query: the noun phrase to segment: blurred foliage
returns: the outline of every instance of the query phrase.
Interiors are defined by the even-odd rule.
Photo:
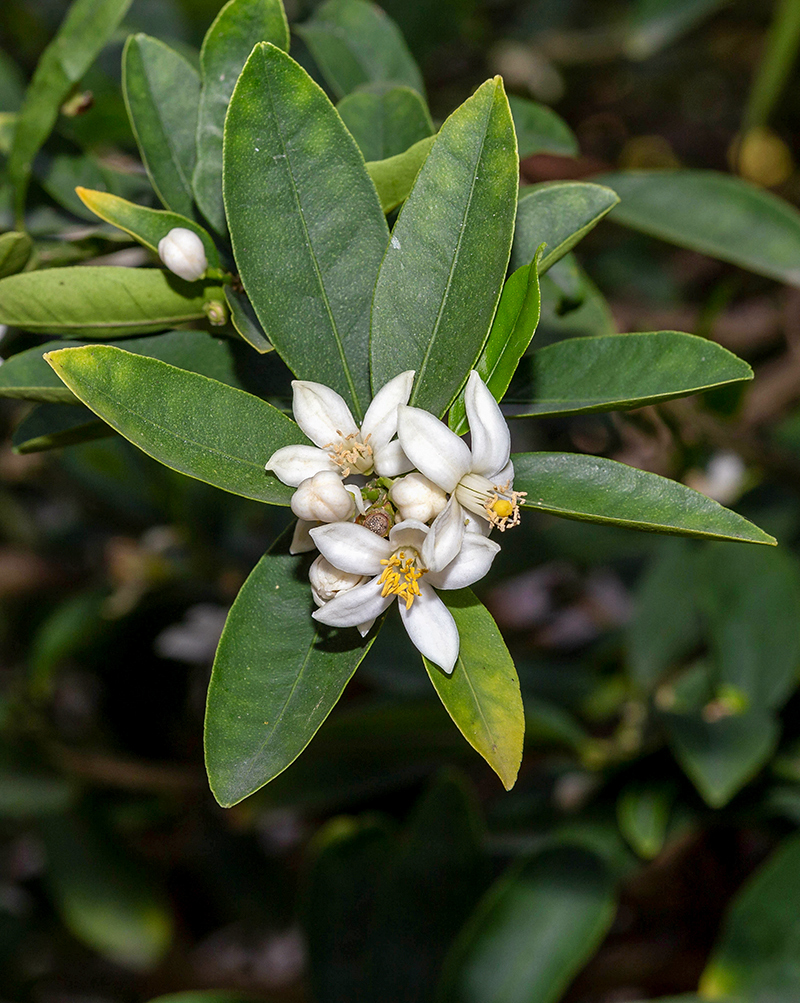
[[[764,205],[800,204],[797,4],[707,0],[392,0],[384,4],[422,68],[435,126],[489,74],[502,73],[513,95],[554,107],[573,132],[514,107],[532,137],[523,183],[606,178],[630,169],[713,169],[713,191],[662,206],[659,227],[624,218],[626,202],[542,278],[542,318],[533,346],[617,331],[682,329],[717,341],[755,366],[754,384],[622,413],[546,417],[516,427],[522,449],[554,448],[618,459],[707,491],[779,537],[779,551],[670,539],[530,514],[480,590],[508,641],[520,673],[527,720],[526,753],[517,786],[507,794],[456,733],[394,623],[387,623],[358,674],[306,753],[269,786],[227,812],[213,802],[202,769],[202,718],[211,661],[226,612],[244,579],[286,522],[285,514],[179,476],[112,435],[41,453],[41,438],[86,429],[86,414],[38,382],[39,404],[3,399],[0,487],[0,991],[9,1001],[209,1003],[357,1000],[598,1003],[668,998],[787,1002],[798,999],[800,760],[797,687],[800,662],[800,317],[796,249],[770,234]],[[122,47],[129,34],[144,31],[173,45],[190,75],[219,0],[134,0],[108,45],[62,96],[54,134],[33,161],[26,237],[0,237],[0,269],[149,261],[148,252],[90,214],[74,193],[76,183],[155,206],[120,92]],[[0,28],[0,157],[6,157],[27,81],[66,13],[66,0],[5,0]],[[4,358],[43,344],[36,335],[9,328],[0,343]],[[294,36],[291,52],[319,78],[311,37]],[[0,221],[11,234],[16,223],[10,188],[0,183]],[[735,174],[761,187],[749,216]],[[287,3],[290,22],[308,19],[314,3]],[[254,366],[229,378],[269,383],[270,373]],[[542,129],[561,149],[536,153]],[[669,233],[684,216],[681,240]]]

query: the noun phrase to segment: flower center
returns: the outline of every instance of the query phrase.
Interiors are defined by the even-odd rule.
[[[348,477],[351,472],[359,474],[369,474],[373,468],[373,451],[369,441],[370,435],[368,434],[363,442],[359,439],[359,433],[352,433],[347,436],[343,436],[337,431],[341,437],[339,441],[326,444],[323,448],[328,450],[333,460],[340,468],[342,477]]]
[[[419,556],[414,550],[409,550],[408,557],[405,550],[398,550],[391,557],[380,562],[385,567],[378,580],[383,586],[381,594],[384,597],[391,594],[396,595],[406,603],[406,609],[410,608],[415,597],[420,595],[418,580],[426,572],[428,568],[418,566]]]
[[[503,485],[494,485],[486,478],[478,474],[467,474],[457,485],[455,493],[459,503],[470,511],[489,520],[491,526],[502,532],[519,524],[520,520],[520,504],[528,492],[513,491],[510,480]]]

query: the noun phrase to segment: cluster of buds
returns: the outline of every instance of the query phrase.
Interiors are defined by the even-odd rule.
[[[476,372],[471,372],[465,391],[465,405],[471,436],[470,446],[431,413],[408,405],[414,374],[412,370],[395,377],[376,394],[359,429],[341,395],[326,386],[306,381],[293,381],[295,420],[313,445],[286,446],[276,451],[265,465],[284,483],[296,488],[290,505],[298,520],[291,546],[293,554],[318,549],[320,554],[308,570],[318,621],[336,627],[356,626],[364,637],[380,614],[397,598],[402,621],[415,647],[449,674],[458,658],[459,638],[454,619],[435,591],[471,586],[487,573],[500,546],[488,537],[493,528],[502,532],[518,524],[523,493],[514,491],[509,429],[497,403]]]

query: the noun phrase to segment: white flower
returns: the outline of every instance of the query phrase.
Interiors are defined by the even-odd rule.
[[[339,571],[320,554],[311,565],[309,569],[309,578],[311,585],[313,598],[317,606],[322,606],[342,593],[350,590],[368,580],[367,576]]]
[[[158,242],[158,255],[168,269],[186,281],[194,281],[202,277],[208,268],[208,264],[204,246],[199,236],[192,230],[182,227],[174,227]]]
[[[397,431],[397,405],[406,404],[410,394],[415,371],[407,371],[392,379],[377,393],[369,406],[360,430],[356,424],[346,403],[338,393],[322,384],[306,381],[293,381],[293,411],[296,422],[315,446],[294,445],[281,448],[272,454],[266,465],[284,484],[296,487],[303,481],[321,471],[333,471],[343,478],[353,474],[388,476],[393,477],[412,469],[397,440],[392,441]]]
[[[339,595],[313,613],[314,618],[325,624],[340,627],[357,626],[363,637],[376,619],[398,597],[401,618],[411,640],[421,653],[450,674],[458,657],[459,638],[455,620],[433,589],[457,589],[473,584],[487,573],[499,548],[498,544],[477,533],[464,534],[463,525],[458,527],[458,505],[450,502],[430,527],[412,519],[396,524],[384,540],[358,524],[341,522],[326,524],[311,530],[311,536],[324,558],[344,573],[371,576],[369,581]]]
[[[419,472],[413,472],[395,481],[389,491],[389,498],[397,510],[400,520],[413,519],[425,523],[430,522],[443,510],[447,502],[446,493],[439,487]]]
[[[347,520],[353,516],[356,510],[356,495],[361,508],[361,493],[358,488],[345,486],[338,474],[332,471],[324,470],[301,482],[291,499],[291,509],[299,519],[311,522],[331,522]]]
[[[442,422],[431,414],[420,409],[401,405],[398,409],[398,435],[403,451],[416,468],[427,478],[451,496],[460,516],[457,522],[463,535],[468,518],[460,506],[481,517],[487,532],[492,527],[503,530],[519,524],[519,503],[526,493],[513,491],[513,465],[510,461],[510,436],[507,424],[496,401],[477,373],[472,371],[468,380],[465,393],[465,406],[471,434],[471,448]]]

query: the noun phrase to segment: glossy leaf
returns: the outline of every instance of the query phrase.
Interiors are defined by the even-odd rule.
[[[97,216],[129,234],[146,247],[157,254],[159,242],[175,227],[187,228],[197,234],[203,242],[209,267],[220,268],[219,255],[213,240],[205,229],[186,217],[169,211],[147,208],[105,192],[78,187],[75,191],[83,203]]]
[[[429,1000],[447,950],[485,888],[487,874],[482,842],[483,833],[474,793],[459,776],[444,772],[431,784],[415,807],[407,831],[403,834],[396,851],[387,862],[379,887],[374,920],[371,932],[367,994],[353,999],[392,1000]]]
[[[796,686],[800,653],[800,624],[795,612],[800,606],[800,573],[795,559],[781,549],[728,548],[720,545],[708,548],[703,555],[698,568],[698,596],[708,628],[709,642],[718,685],[731,687],[743,695],[748,704],[760,708],[778,709]]]
[[[163,270],[106,266],[77,266],[26,272],[0,280],[0,322],[38,334],[59,334],[63,336],[101,339],[152,332],[205,318],[203,306],[211,291],[201,283],[188,283]]]
[[[368,939],[373,922],[380,881],[386,871],[393,845],[393,833],[388,821],[372,814],[354,818],[341,817],[332,819],[317,832],[312,846],[313,858],[309,870],[302,917],[309,954],[309,979],[316,1003],[339,1003],[343,1001],[367,999],[367,968],[370,946]]]
[[[660,853],[665,841],[671,808],[675,792],[661,784],[629,784],[622,792],[617,802],[617,817],[621,832],[636,853],[644,859],[653,859]]]
[[[25,267],[31,254],[32,244],[30,237],[25,233],[10,231],[0,235],[0,278],[19,272]]]
[[[778,723],[771,713],[758,709],[708,722],[699,714],[663,714],[671,748],[676,758],[707,804],[715,808],[722,807],[747,783],[759,772],[775,751],[780,731]]]
[[[70,389],[95,413],[151,457],[180,472],[238,495],[280,505],[288,505],[293,490],[263,470],[270,453],[284,445],[307,442],[297,426],[274,407],[251,395],[209,378],[113,347],[92,345],[81,348],[65,349],[48,354],[47,360]]]
[[[747,520],[707,497],[675,481],[610,460],[589,455],[542,452],[512,455],[515,468],[514,489],[527,492],[525,507],[568,518],[657,532],[774,545],[775,540]]]
[[[337,109],[346,126],[356,141],[366,161],[380,161],[403,153],[416,143],[432,135],[434,130],[428,109],[420,94],[409,87],[378,85],[372,85],[349,94],[338,103]]]
[[[521,190],[511,263],[513,269],[529,263],[542,243],[547,245],[539,266],[540,275],[548,269],[576,245],[619,201],[618,195],[605,185],[566,181],[568,182],[546,182]]]
[[[196,130],[200,91],[200,75],[182,56],[158,40],[142,34],[129,37],[123,55],[123,90],[130,120],[147,171],[156,192],[166,208],[187,217],[194,217],[194,196],[191,182],[196,162]]]
[[[230,807],[269,782],[291,764],[311,740],[340,697],[346,685],[374,640],[361,638],[355,629],[332,631],[320,627],[309,615],[313,607],[305,558],[286,554],[287,534],[259,562],[240,591],[230,611],[217,651],[208,694],[205,730],[206,763],[211,789],[220,805]]]
[[[172,918],[167,901],[147,870],[127,855],[109,835],[85,819],[72,816],[51,817],[40,822],[47,860],[47,883],[57,909],[70,932],[85,944],[123,967],[143,971],[153,968],[168,949],[172,934]]]
[[[411,191],[421,168],[430,152],[435,136],[420,140],[403,153],[381,160],[368,162],[366,167],[377,191],[383,212],[388,214],[404,202]]]
[[[293,27],[309,48],[326,81],[336,96],[341,98],[362,84],[386,82],[405,85],[423,94],[424,90],[421,74],[396,24],[377,6],[364,0],[328,0],[317,8],[309,20]]]
[[[25,199],[34,157],[49,135],[57,119],[60,107],[72,88],[84,75],[123,18],[130,4],[130,0],[74,0],[58,32],[42,54],[18,115],[7,166],[8,177],[15,189],[15,205],[17,218],[21,221],[24,214]]]
[[[247,343],[261,354],[272,351],[274,347],[268,339],[259,323],[249,299],[244,291],[235,290],[227,284],[224,288],[225,298],[230,310],[231,322],[236,330]]]
[[[536,351],[522,362],[504,403],[510,406],[508,412],[513,417],[582,413],[636,407],[691,394],[715,387],[752,379],[751,367],[724,348],[706,339],[678,332],[664,331],[565,340]]]
[[[114,430],[101,420],[88,408],[59,403],[43,403],[33,409],[16,428],[12,437],[12,445],[14,453],[23,454],[43,451],[101,438],[114,434]]]
[[[636,0],[631,12],[624,44],[626,55],[634,59],[644,59],[648,58],[681,36],[726,3],[729,0]]]
[[[587,962],[608,930],[615,913],[614,885],[606,868],[594,855],[576,847],[548,849],[502,876],[483,899],[465,927],[448,960],[436,1000],[440,1003],[555,1003],[583,965]]]
[[[700,981],[702,999],[719,1000],[730,995],[744,1000],[787,1001],[796,998],[800,988],[800,974],[797,967],[797,945],[800,934],[800,836],[794,834],[785,839],[749,879],[735,897],[724,920],[721,935]],[[775,983],[779,980],[783,982],[778,993]]]
[[[547,106],[531,100],[513,95],[509,95],[509,102],[516,130],[520,159],[541,153],[546,153],[567,156],[576,156],[579,152],[577,138],[563,119]]]
[[[446,710],[468,742],[491,766],[507,790],[513,788],[521,762],[525,723],[517,673],[512,659],[491,615],[469,589],[442,591],[440,596],[454,617],[460,636],[459,657],[452,675],[448,676],[425,658],[426,670]]]
[[[385,221],[359,151],[328,99],[300,66],[279,49],[267,44],[257,46],[241,75],[230,104],[225,133],[224,191],[232,243],[242,280],[260,322],[279,354],[298,378],[318,381],[338,390],[360,417],[371,398],[368,369],[369,309],[375,280],[389,235]]]
[[[538,270],[538,264],[542,251],[541,247],[529,265],[524,265],[510,276],[504,286],[492,324],[489,337],[474,367],[497,401],[503,398],[522,358],[532,339],[539,321],[541,304]],[[450,427],[459,434],[463,434],[467,429],[463,390],[451,408],[448,419]]]
[[[739,178],[712,171],[696,170],[619,171],[595,179],[614,188],[621,200],[612,217],[614,221],[667,241],[711,256],[788,284],[800,286],[800,212],[784,200]]]
[[[370,349],[373,388],[377,390],[401,371],[415,370],[417,374],[409,403],[442,416],[458,392],[479,355],[488,332],[506,272],[516,209],[518,166],[513,124],[500,77],[485,82],[443,125],[397,221],[377,279],[373,303]]]
[[[225,233],[227,229],[222,195],[223,127],[230,98],[239,75],[255,45],[260,42],[270,42],[284,50],[289,49],[289,29],[281,0],[230,0],[222,8],[206,34],[200,53],[202,83],[197,123],[197,160],[192,181],[193,189],[198,206],[217,232]]]
[[[257,368],[250,363],[244,367],[239,346],[230,339],[215,337],[204,332],[180,330],[150,337],[124,339],[124,351],[158,359],[180,369],[187,369],[231,386],[257,393],[260,389]],[[81,347],[81,342],[51,341],[12,356],[0,365],[0,397],[13,398],[45,402],[78,404],[78,400],[43,358],[44,354],[68,347]]]

